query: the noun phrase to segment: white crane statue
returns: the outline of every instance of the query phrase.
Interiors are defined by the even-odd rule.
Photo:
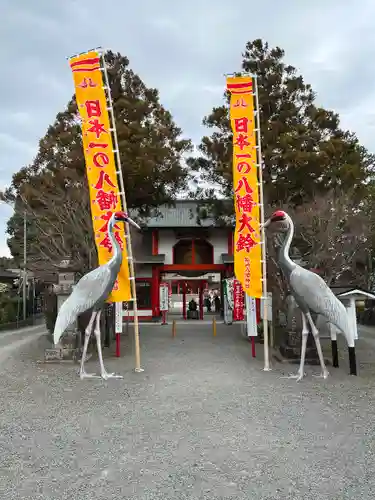
[[[327,378],[329,374],[324,361],[319,336],[319,332],[312,319],[311,312],[321,315],[340,330],[345,337],[349,348],[349,355],[350,373],[356,375],[356,365],[354,337],[345,307],[320,276],[300,266],[291,260],[289,252],[294,233],[294,224],[289,215],[283,211],[277,210],[264,224],[265,229],[276,222],[283,222],[275,228],[277,233],[287,233],[279,250],[278,263],[290,287],[293,296],[302,314],[302,344],[299,370],[296,375],[291,375],[290,378],[296,378],[299,382],[304,376],[304,368],[307,339],[309,331],[308,326],[309,324],[315,341],[321,367],[321,377]]]
[[[121,248],[113,233],[114,226],[118,222],[124,222],[132,225],[139,229],[141,229],[125,212],[115,212],[108,221],[108,236],[112,244],[113,252],[112,258],[105,264],[96,268],[82,277],[74,287],[72,293],[62,305],[58,313],[53,334],[55,346],[59,343],[60,339],[67,328],[76,320],[79,315],[92,308],[92,314],[86,329],[84,344],[79,375],[81,379],[99,377],[98,375],[85,373],[84,365],[89,340],[94,325],[94,333],[96,338],[98,354],[101,372],[100,376],[106,380],[110,378],[122,378],[122,376],[107,372],[104,367],[101,344],[100,320],[102,309],[106,300],[112,291],[122,264],[123,257]]]

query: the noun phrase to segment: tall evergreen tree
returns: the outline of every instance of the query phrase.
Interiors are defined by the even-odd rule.
[[[76,102],[73,96],[65,111],[58,113],[54,122],[40,141],[38,154],[32,164],[23,168],[13,176],[12,183],[2,196],[6,201],[16,203],[18,210],[8,223],[9,243],[13,256],[22,255],[22,233],[20,211],[27,210],[29,235],[29,262],[47,261],[54,264],[68,253],[82,266],[92,267],[96,264],[95,247],[92,233],[87,182],[82,144],[81,126]],[[177,192],[186,189],[189,176],[188,169],[183,160],[183,155],[191,149],[191,141],[181,138],[182,130],[176,126],[170,113],[160,103],[157,90],[146,86],[139,76],[130,69],[128,58],[109,51],[105,56],[112,95],[121,160],[122,173],[125,181],[128,206],[139,210],[141,215],[147,215],[152,208],[173,201]]]
[[[315,94],[309,84],[299,75],[294,67],[284,62],[284,52],[280,47],[271,48],[267,42],[258,39],[248,43],[243,56],[242,71],[257,75],[258,81],[262,145],[264,190],[267,202],[271,204],[289,203],[299,205],[317,195],[339,188],[345,190],[349,188],[359,195],[363,192],[365,182],[373,173],[375,157],[360,145],[355,134],[342,130],[339,125],[339,118],[337,114],[319,107],[315,103]],[[211,113],[203,119],[203,124],[213,131],[211,135],[203,137],[199,149],[201,156],[188,159],[191,168],[200,174],[201,179],[207,183],[208,187],[198,189],[197,193],[200,197],[211,201],[211,209],[219,215],[233,210],[232,203],[224,207],[217,197],[216,183],[224,198],[232,198],[232,135],[229,118],[229,95],[225,92],[223,105],[213,109]]]

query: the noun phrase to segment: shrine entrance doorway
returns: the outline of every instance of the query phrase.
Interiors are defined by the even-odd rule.
[[[220,319],[221,311],[222,284],[223,276],[223,271],[217,272],[203,273],[199,271],[200,276],[195,277],[187,276],[182,276],[177,273],[166,273],[161,276],[161,281],[169,283],[171,293],[171,300],[169,316],[174,316],[179,319],[189,320],[192,319],[201,320],[210,319],[215,313]]]

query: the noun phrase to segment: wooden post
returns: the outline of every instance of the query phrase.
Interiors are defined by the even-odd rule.
[[[213,317],[212,324],[213,331],[213,335],[215,338],[217,334],[217,330],[216,317]]]
[[[139,322],[138,313],[136,288],[134,262],[129,224],[125,223],[126,243],[128,252],[129,268],[129,277],[131,286],[134,320],[134,334],[135,356],[135,372],[141,372],[145,371],[141,367],[140,360]],[[100,54],[102,63],[102,67],[105,85],[107,91],[108,109],[111,120],[115,151],[117,167],[117,173],[119,180],[121,192],[119,193],[121,196],[123,210],[127,213],[127,206],[125,192],[124,182],[122,174],[121,161],[118,142],[115,119],[112,100],[109,82],[106,65],[104,57],[104,51],[101,51]]]

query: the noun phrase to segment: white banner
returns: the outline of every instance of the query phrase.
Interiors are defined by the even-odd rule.
[[[246,304],[246,314],[247,332],[247,336],[250,337],[254,337],[258,335],[256,316],[256,299],[252,297],[251,297],[246,294],[245,296]]]
[[[169,307],[169,289],[168,284],[164,283],[163,282],[160,286],[160,295],[159,293],[160,299],[160,311],[168,311]]]
[[[267,295],[267,301],[265,301],[262,297],[261,301],[260,314],[260,318],[263,319],[264,315],[264,313],[263,315],[265,305],[267,308],[267,318],[268,322],[272,322],[272,292],[268,292]]]
[[[123,302],[115,302],[115,333],[122,333],[123,315]]]

